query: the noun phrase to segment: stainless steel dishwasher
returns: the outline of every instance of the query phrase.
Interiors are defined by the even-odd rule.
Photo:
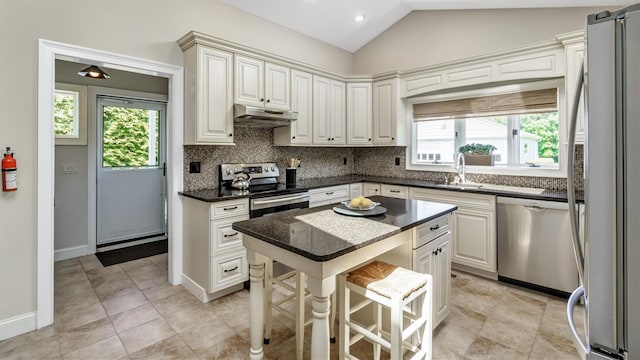
[[[567,297],[573,290],[579,286],[579,279],[573,252],[568,203],[501,197],[497,197],[498,249],[498,268],[499,280],[531,288],[560,296]]]

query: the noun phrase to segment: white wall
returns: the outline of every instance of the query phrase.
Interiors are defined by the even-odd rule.
[[[11,146],[18,162],[18,192],[0,194],[0,274],[6,275],[0,283],[0,294],[12,294],[0,300],[0,321],[36,310],[36,241],[37,95],[38,39],[40,38],[138,57],[182,66],[182,53],[175,41],[190,30],[194,30],[288,57],[337,72],[348,73],[352,72],[352,54],[235,9],[213,0],[138,0],[134,1],[118,0],[96,3],[78,0],[60,1],[31,0],[19,1],[1,0],[0,5],[0,43],[3,47],[0,59],[0,110],[0,147]],[[96,13],[86,9],[96,6]]]
[[[378,73],[393,70],[403,70],[437,64],[509,49],[552,39],[555,35],[584,28],[586,24],[586,15],[597,12],[600,8],[555,8],[549,9],[462,10],[440,11],[414,11],[360,49],[354,55],[354,71],[359,74]]]

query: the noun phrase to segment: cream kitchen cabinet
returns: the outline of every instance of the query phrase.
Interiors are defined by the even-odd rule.
[[[346,145],[346,99],[345,84],[346,83],[314,75],[313,80],[313,144],[318,145]]]
[[[348,83],[346,87],[347,91],[346,95],[347,103],[346,107],[347,111],[347,144],[359,146],[369,146],[373,145],[372,140],[372,83]]]
[[[381,185],[377,183],[364,183],[362,184],[363,190],[363,195],[366,197],[378,195],[381,195]]]
[[[398,89],[399,83],[398,78],[379,81],[373,83],[373,95],[372,99],[373,105],[372,117],[373,139],[373,144],[380,146],[406,146],[406,136],[404,110],[404,105],[399,95]]]
[[[242,244],[242,234],[232,229],[233,222],[249,219],[249,208],[248,199],[241,199],[210,203],[183,197],[183,208],[183,273],[186,281],[183,285],[204,303],[241,289],[244,281],[248,280],[248,264],[246,256],[246,251]]]
[[[380,194],[383,196],[398,198],[405,199],[409,199],[409,188],[405,186],[391,185],[385,184],[381,184],[380,189]]]
[[[235,84],[234,101],[240,104],[277,110],[282,110],[286,111],[290,110],[291,101],[290,88],[290,70],[288,67],[266,62],[241,55],[235,55]]]
[[[184,50],[185,84],[185,94],[184,145],[234,145],[233,124],[233,54],[228,52],[197,44]]]
[[[340,185],[315,189],[311,189],[309,192],[310,197],[309,202],[309,207],[311,208],[331,204],[336,203],[350,199],[350,188],[348,184]]]
[[[496,199],[494,195],[477,194],[453,191],[427,189],[419,188],[410,188],[410,198],[415,199],[433,201],[458,205],[458,209],[453,214],[451,255],[453,264],[461,269],[471,271],[481,275],[494,278],[497,274],[497,242],[496,219]]]
[[[282,146],[291,145],[311,145],[313,140],[312,136],[313,120],[313,78],[312,74],[296,70],[291,70],[291,110],[298,113],[298,119],[294,121],[289,126],[274,128],[274,145]]]
[[[349,190],[350,196],[349,194],[350,199],[356,197],[357,197],[363,194],[362,185],[362,183],[354,183],[349,185]]]
[[[416,232],[414,236],[413,269],[415,271],[432,275],[433,279],[433,311],[432,315],[433,323],[433,328],[436,328],[450,312],[451,306],[451,233],[449,224],[450,216],[448,215],[431,221],[416,228]]]

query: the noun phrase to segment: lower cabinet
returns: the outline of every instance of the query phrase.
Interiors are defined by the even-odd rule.
[[[464,270],[471,271],[484,276],[493,277],[497,276],[497,242],[496,219],[496,200],[494,195],[477,194],[451,191],[416,188],[410,188],[410,198],[415,199],[454,204],[458,206],[457,210],[453,212],[452,229],[453,227],[452,243],[450,248],[452,263]]]
[[[327,187],[323,188],[313,189],[309,191],[310,198],[309,203],[310,208],[336,203],[350,199],[350,188],[349,184],[344,184],[346,185],[342,185]]]
[[[413,254],[413,270],[432,275],[433,281],[433,299],[432,310],[433,328],[437,327],[449,313],[451,308],[451,232],[448,225],[440,226],[436,238],[429,240],[429,242],[417,248]],[[417,229],[417,237],[422,238],[422,226]],[[426,226],[436,227],[428,224]],[[444,229],[444,233],[440,232]]]
[[[381,184],[380,189],[381,195],[384,196],[397,198],[404,199],[409,199],[409,188],[406,186],[391,185],[385,184]]]
[[[362,183],[354,183],[349,185],[350,197],[351,198],[357,197],[363,194],[362,187]]]
[[[363,191],[363,195],[366,197],[378,195],[381,195],[381,185],[377,183],[363,183],[362,185]]]
[[[212,300],[242,288],[242,283],[248,279],[248,263],[245,249],[242,244],[242,234],[232,229],[232,223],[249,219],[249,208],[248,199],[241,199],[210,203],[184,197],[183,202],[183,273],[186,279],[184,286],[203,302]]]

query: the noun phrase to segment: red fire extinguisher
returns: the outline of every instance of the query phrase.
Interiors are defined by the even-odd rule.
[[[11,151],[10,147],[7,147],[3,158],[1,163],[2,173],[2,192],[11,192],[17,190],[17,163]]]

